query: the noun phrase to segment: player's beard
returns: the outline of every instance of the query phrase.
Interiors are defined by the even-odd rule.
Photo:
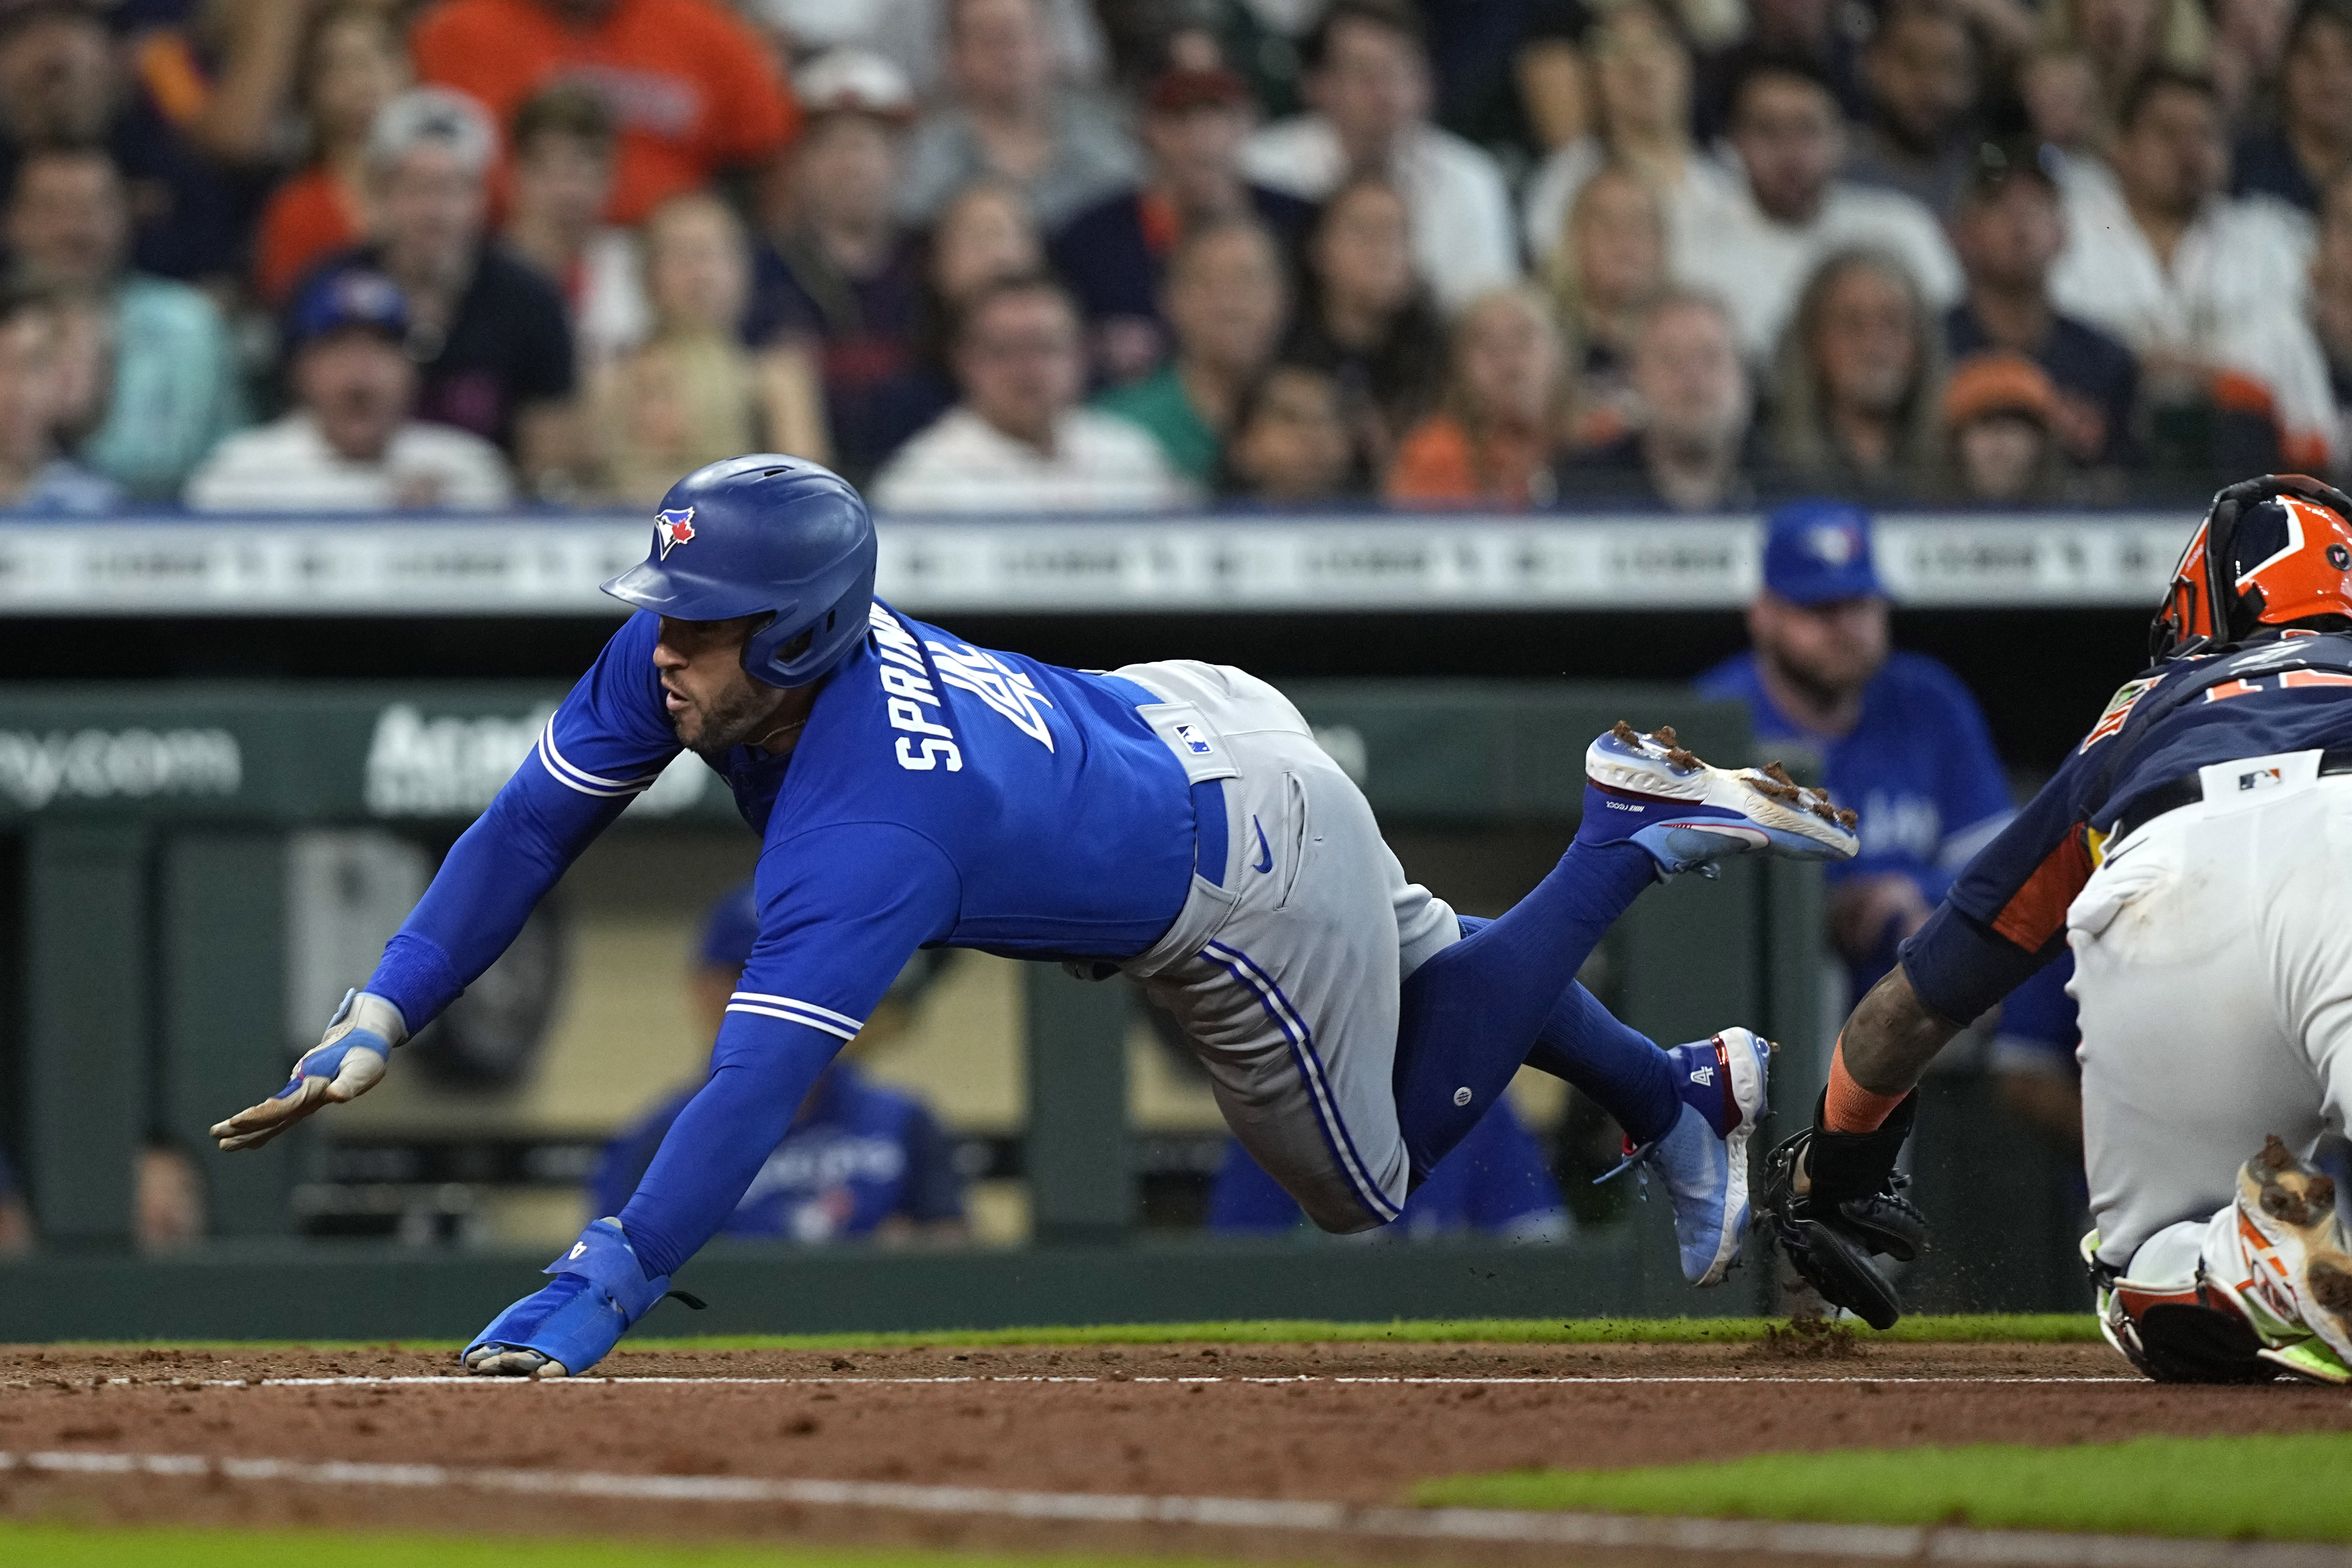
[[[1795,688],[1818,708],[1826,710],[1835,709],[1851,696],[1859,683],[1841,679],[1816,668],[1775,654],[1769,655],[1776,671],[1782,679]]]
[[[690,737],[682,718],[672,722],[683,744],[714,764],[733,749],[761,737],[774,727],[777,711],[786,699],[782,689],[767,687],[741,676],[708,705],[695,703],[691,713],[698,721]]]

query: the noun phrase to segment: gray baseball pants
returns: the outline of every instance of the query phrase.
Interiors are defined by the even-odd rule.
[[[1453,909],[1405,876],[1360,788],[1322,752],[1297,710],[1268,683],[1230,667],[1170,660],[1126,667],[1113,672],[1165,700],[1138,710],[1185,765],[1190,782],[1222,781],[1227,828],[1221,879],[1195,873],[1191,895],[1171,929],[1149,950],[1120,966],[1175,1016],[1210,1075],[1213,1092],[1230,1130],[1322,1229],[1343,1233],[1370,1229],[1397,1217],[1407,1194],[1409,1166],[1392,1090],[1402,978],[1462,934]]]

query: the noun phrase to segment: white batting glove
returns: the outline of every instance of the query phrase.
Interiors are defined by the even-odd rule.
[[[286,1086],[270,1098],[210,1128],[223,1152],[260,1147],[325,1104],[347,1102],[373,1087],[385,1073],[390,1051],[409,1036],[399,1010],[382,997],[363,992],[348,992],[320,1042],[298,1061]]]

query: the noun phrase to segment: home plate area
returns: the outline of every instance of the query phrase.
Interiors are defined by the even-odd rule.
[[[1730,1344],[1155,1344],[725,1351],[646,1346],[614,1356],[599,1377],[549,1383],[456,1377],[446,1351],[0,1347],[0,1517],[112,1524],[271,1525],[1163,1552],[1305,1561],[1609,1563],[1910,1561],[2311,1563],[2351,1562],[2335,1546],[2136,1542],[1940,1528],[1679,1520],[1412,1506],[1415,1485],[1443,1476],[1531,1468],[1610,1468],[1732,1459],[1760,1453],[1994,1443],[2070,1445],[2136,1436],[2352,1432],[2346,1392],[2315,1387],[2191,1388],[2146,1384],[2095,1343],[1920,1344],[1789,1337]]]

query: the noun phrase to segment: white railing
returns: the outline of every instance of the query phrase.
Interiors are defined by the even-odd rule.
[[[1203,611],[1637,609],[1724,609],[1745,602],[1758,581],[1760,532],[1754,516],[1692,521],[1622,515],[1542,518],[1476,515],[1278,518],[1189,515],[1034,521],[891,519],[882,522],[878,593],[916,614]],[[574,616],[620,613],[596,584],[643,557],[651,531],[642,516],[536,513],[462,518],[222,518],[0,523],[0,615],[355,616]],[[2195,519],[2189,512],[1906,515],[1879,522],[1880,569],[1899,602],[1942,607],[2147,605],[2158,596]]]

